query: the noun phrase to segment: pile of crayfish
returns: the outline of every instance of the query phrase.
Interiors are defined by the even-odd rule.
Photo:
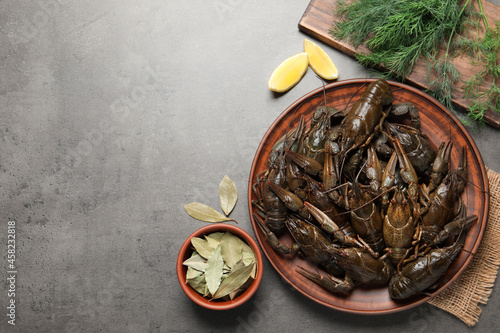
[[[389,83],[382,79],[370,83],[360,97],[347,112],[320,104],[314,111],[308,125],[302,116],[297,126],[281,137],[272,148],[267,169],[258,174],[253,189],[255,196],[253,218],[272,249],[281,255],[289,256],[301,253],[317,267],[314,271],[298,266],[297,272],[333,293],[348,294],[358,285],[386,285],[392,299],[404,299],[437,287],[440,279],[463,248],[464,230],[478,219],[475,215],[468,216],[460,196],[468,182],[467,153],[464,146],[457,168],[451,169],[450,156],[453,145],[452,141],[442,142],[438,148],[434,147],[426,134],[421,131],[418,108],[410,103],[395,103]],[[290,245],[280,242],[280,235],[289,232],[294,240]]]

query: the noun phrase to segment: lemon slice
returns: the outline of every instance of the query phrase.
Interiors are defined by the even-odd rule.
[[[308,54],[305,52],[294,55],[288,58],[279,65],[273,72],[269,80],[268,84],[268,88],[273,91],[278,92],[284,92],[290,89],[299,82],[305,73],[307,69],[308,65]]]
[[[324,50],[318,45],[308,39],[304,39],[304,50],[308,55],[309,62],[309,66],[321,77],[326,80],[333,80],[338,78],[338,70],[334,63]]]

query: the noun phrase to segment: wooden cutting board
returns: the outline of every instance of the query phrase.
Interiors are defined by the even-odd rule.
[[[342,41],[335,39],[328,33],[332,26],[338,19],[333,13],[337,0],[311,0],[298,25],[300,30],[313,37],[318,39],[331,46],[353,57],[359,52],[369,52],[365,46],[359,46],[356,50],[352,45]],[[424,90],[429,88],[425,83],[426,65],[424,61],[419,61],[415,66],[412,73],[407,78],[407,83]],[[462,74],[464,79],[468,79],[479,71],[478,67],[474,66],[465,58],[457,58],[454,62],[457,68]],[[483,7],[490,24],[496,21],[500,21],[500,7],[499,7],[483,0]],[[493,127],[500,128],[500,114],[490,110],[484,116],[485,121]],[[457,96],[453,101],[457,109],[464,111],[467,109],[467,103],[464,99],[461,93],[457,92]],[[492,84],[489,80],[485,85]]]

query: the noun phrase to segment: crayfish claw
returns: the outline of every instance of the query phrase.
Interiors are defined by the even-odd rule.
[[[273,191],[285,205],[287,208],[295,212],[297,212],[301,210],[304,206],[303,202],[298,196],[291,192],[282,188],[282,187],[275,184],[269,181],[268,185],[271,191]]]
[[[413,204],[413,213],[416,218],[420,215],[419,196],[418,177],[416,172],[401,144],[397,138],[394,141],[395,150],[397,155],[400,166],[400,174],[404,182],[408,184],[407,190],[410,199]]]
[[[469,226],[477,221],[478,218],[475,214],[470,216],[461,216],[445,225],[443,229],[433,240],[433,244],[438,245],[443,243],[451,236],[456,236],[463,230]]]
[[[367,176],[370,180],[370,187],[374,193],[379,193],[382,180],[382,168],[374,147],[370,145],[367,150],[367,162],[365,167],[365,171]]]
[[[314,159],[310,158],[298,153],[296,153],[288,149],[285,153],[285,158],[290,159],[294,162],[300,167],[307,173],[313,176],[317,175],[319,173],[323,170],[323,165]]]
[[[385,209],[389,203],[389,190],[395,183],[397,159],[397,154],[394,150],[383,172],[382,177],[381,188],[381,192],[383,192],[382,197],[382,207]]]
[[[266,241],[272,249],[282,254],[296,254],[300,249],[297,244],[294,243],[289,247],[280,243],[277,237],[265,224],[257,214],[253,213],[253,217],[257,224],[259,228],[262,232]]]
[[[444,177],[448,172],[449,159],[453,145],[453,141],[448,141],[446,142],[442,142],[440,146],[436,157],[433,163],[431,175],[431,181],[428,190],[429,192],[435,189],[440,183]]]
[[[300,266],[296,267],[297,272],[311,281],[324,288],[334,293],[338,293],[346,295],[355,287],[349,279],[343,280],[334,276],[315,273],[304,268]]]
[[[418,180],[417,174],[403,148],[399,140],[396,138],[394,141],[395,150],[397,155],[400,166],[401,171],[400,172],[402,179],[408,184],[416,184]]]

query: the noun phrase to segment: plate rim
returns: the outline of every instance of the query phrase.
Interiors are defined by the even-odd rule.
[[[322,91],[355,84],[363,85],[378,80],[375,78],[356,78],[337,81],[324,85],[313,90],[300,97],[281,112],[268,128],[260,142],[254,156],[251,167],[249,177],[249,183],[247,196],[249,213],[253,231],[260,246],[269,262],[280,276],[284,280],[297,291],[316,303],[342,312],[365,315],[379,315],[395,313],[407,310],[427,302],[431,299],[437,296],[449,287],[464,271],[469,265],[481,245],[488,220],[489,214],[490,204],[489,183],[486,168],[481,154],[473,138],[457,116],[440,102],[438,100],[424,92],[412,86],[399,82],[388,80],[389,85],[398,87],[424,97],[437,106],[449,116],[459,128],[470,144],[479,162],[484,193],[485,208],[482,215],[484,222],[479,232],[473,247],[462,265],[457,271],[452,278],[445,282],[437,291],[414,302],[390,309],[370,310],[366,310],[352,309],[331,304],[320,299],[316,298],[298,287],[285,275],[280,270],[264,249],[261,239],[256,232],[257,228],[252,215],[252,198],[253,192],[252,187],[257,169],[255,171],[258,159],[269,136],[278,123],[293,110]]]

